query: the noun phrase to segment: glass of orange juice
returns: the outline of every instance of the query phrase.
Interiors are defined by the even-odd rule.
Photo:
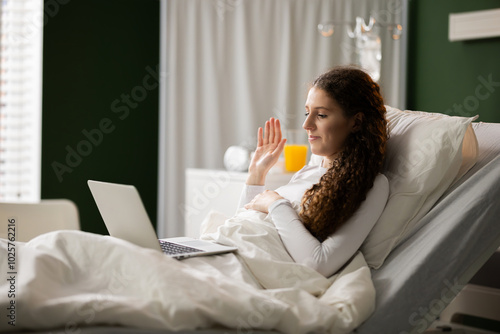
[[[287,140],[284,150],[285,170],[288,172],[295,172],[299,170],[304,167],[306,163],[308,146],[307,143],[307,135],[306,131],[302,129],[300,130],[285,130],[284,133]]]

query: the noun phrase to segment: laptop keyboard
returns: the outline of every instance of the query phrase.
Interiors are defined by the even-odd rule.
[[[177,244],[162,240],[158,240],[160,241],[160,245],[162,249],[166,254],[173,255],[189,253],[203,252],[202,250],[182,245]]]

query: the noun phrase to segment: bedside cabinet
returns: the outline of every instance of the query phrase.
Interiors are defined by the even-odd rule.
[[[186,236],[197,238],[199,235],[200,225],[210,211],[215,210],[220,212],[230,217],[236,212],[242,190],[247,178],[247,172],[232,172],[224,170],[194,169],[190,168],[185,171],[185,200],[184,211],[185,229],[184,231]],[[267,174],[266,183],[266,189],[275,189],[288,183],[294,173],[279,173],[275,172]]]

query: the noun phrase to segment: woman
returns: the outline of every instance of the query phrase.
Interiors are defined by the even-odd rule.
[[[294,260],[313,268],[327,277],[333,274],[355,254],[380,215],[387,201],[389,190],[387,178],[380,173],[383,163],[387,138],[385,114],[385,108],[379,87],[364,71],[350,67],[337,67],[323,74],[316,79],[309,90],[305,107],[306,111],[303,127],[307,133],[312,153],[322,157],[320,166],[307,166],[295,174],[289,184],[274,191],[263,191],[267,173],[278,160],[286,141],[282,136],[279,120],[271,119],[265,123],[265,129],[259,128],[257,148],[250,165],[248,177],[239,206],[269,214],[276,227],[287,250]],[[294,209],[293,203],[300,203],[300,209]]]

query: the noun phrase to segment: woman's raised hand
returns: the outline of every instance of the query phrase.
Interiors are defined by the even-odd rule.
[[[282,138],[281,126],[279,120],[272,118],[265,122],[265,128],[259,127],[258,132],[258,141],[256,150],[249,167],[249,175],[246,183],[249,185],[264,185],[266,176],[271,168],[278,160],[284,148],[286,139]]]

